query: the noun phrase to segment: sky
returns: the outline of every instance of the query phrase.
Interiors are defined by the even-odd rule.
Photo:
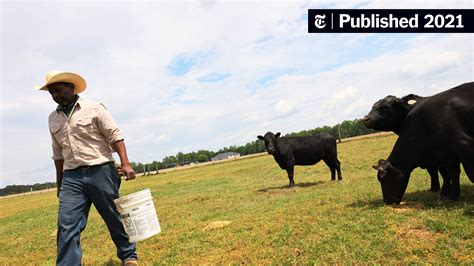
[[[87,89],[80,97],[103,102],[123,131],[130,161],[148,163],[179,152],[187,153],[201,149],[213,150],[232,145],[240,145],[256,140],[256,136],[268,131],[290,133],[359,118],[368,113],[374,102],[388,95],[402,96],[410,93],[429,96],[474,79],[474,34],[309,34],[307,27],[307,9],[328,8],[474,8],[473,1],[386,1],[374,0],[328,1],[206,1],[0,1],[1,47],[0,134],[0,188],[13,184],[30,184],[56,181],[47,118],[56,106],[47,92],[35,90],[35,86],[44,85],[47,71],[62,70],[78,73],[87,80]]]

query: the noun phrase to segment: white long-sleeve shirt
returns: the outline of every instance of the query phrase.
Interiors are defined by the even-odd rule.
[[[114,161],[112,154],[113,150],[112,146],[114,142],[124,139],[119,128],[103,104],[79,98],[73,108],[69,117],[66,116],[63,111],[57,110],[53,111],[49,116],[48,122],[52,140],[53,160],[64,160],[64,170],[73,169],[82,166],[89,166]]]

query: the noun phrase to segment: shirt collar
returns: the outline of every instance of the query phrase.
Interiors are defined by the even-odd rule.
[[[78,94],[77,93],[74,97],[73,101],[68,105],[63,107],[64,106],[59,105],[57,106],[56,111],[61,112],[59,111],[64,111],[72,108],[76,105],[75,104],[79,102],[79,98],[80,98]]]

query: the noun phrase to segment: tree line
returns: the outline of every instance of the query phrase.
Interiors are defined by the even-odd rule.
[[[4,188],[0,189],[0,196],[4,196],[9,195],[23,193],[35,191],[42,190],[50,188],[56,188],[56,182],[48,182],[44,183],[37,183],[33,185],[11,185],[7,186]]]
[[[378,131],[371,129],[366,128],[361,122],[361,119],[355,119],[353,120],[348,120],[344,121],[340,124],[331,127],[327,126],[319,127],[314,129],[299,131],[301,132],[290,133],[284,136],[310,136],[322,133],[328,133],[338,138],[346,138],[363,135],[374,133],[378,132]],[[340,136],[338,135],[340,131]]]

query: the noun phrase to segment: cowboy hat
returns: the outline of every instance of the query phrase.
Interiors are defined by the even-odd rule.
[[[62,71],[51,71],[47,73],[46,78],[46,84],[42,86],[35,87],[39,90],[48,90],[47,86],[54,83],[61,82],[65,82],[69,83],[74,84],[74,93],[79,93],[85,90],[86,86],[86,81],[79,75],[74,73]]]

